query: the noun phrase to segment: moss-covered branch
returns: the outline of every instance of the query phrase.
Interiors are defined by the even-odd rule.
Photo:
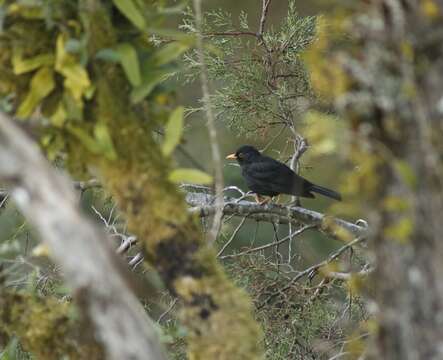
[[[255,359],[261,357],[261,331],[253,318],[251,305],[245,293],[234,286],[226,277],[216,259],[214,250],[204,240],[195,218],[188,214],[183,196],[173,184],[168,181],[168,173],[171,167],[168,159],[163,156],[153,137],[153,122],[147,122],[129,105],[127,87],[122,73],[114,66],[102,66],[98,63],[94,68],[94,77],[97,82],[97,93],[90,119],[107,122],[119,158],[113,162],[103,158],[98,161],[100,176],[105,187],[113,197],[127,218],[129,230],[137,236],[145,247],[148,257],[155,265],[169,289],[184,301],[183,320],[188,328],[189,357],[193,359]],[[108,34],[109,38],[103,40],[103,44],[95,44],[96,50],[113,39],[114,31],[109,21],[103,20],[103,12],[93,10],[89,13],[87,26],[92,34],[99,33]]]
[[[77,318],[72,304],[51,297],[43,298],[32,295],[9,291],[0,290],[0,317],[2,321],[0,330],[7,338],[1,339],[3,343],[13,336],[17,336],[25,350],[31,353],[38,359],[57,360],[67,356],[71,359],[103,359],[104,355],[101,345],[94,341],[93,331],[85,322]]]

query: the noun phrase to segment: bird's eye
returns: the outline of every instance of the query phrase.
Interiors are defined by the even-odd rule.
[[[239,153],[237,156],[238,158],[243,159],[244,157],[243,153]]]

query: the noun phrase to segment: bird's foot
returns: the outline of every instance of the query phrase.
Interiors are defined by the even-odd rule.
[[[258,194],[255,194],[255,199],[256,201],[259,205],[263,205],[269,203],[272,198],[273,197],[268,197],[262,196]]]

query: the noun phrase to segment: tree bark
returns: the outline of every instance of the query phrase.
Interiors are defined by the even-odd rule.
[[[339,60],[345,69],[349,88],[337,101],[338,108],[347,119],[355,135],[354,150],[362,155],[360,165],[365,165],[372,159],[374,164],[372,176],[377,181],[373,192],[361,192],[360,196],[367,199],[370,212],[371,238],[376,258],[376,270],[373,276],[379,329],[377,333],[377,358],[394,360],[443,359],[443,247],[441,221],[443,210],[443,148],[441,140],[443,136],[442,118],[443,110],[443,15],[441,2],[409,0],[378,0],[362,6],[356,11],[369,10],[364,14],[354,12],[352,32],[357,38],[350,52]]]

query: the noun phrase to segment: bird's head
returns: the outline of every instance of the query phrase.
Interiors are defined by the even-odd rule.
[[[243,145],[234,153],[227,156],[226,159],[233,159],[237,160],[240,165],[250,163],[254,161],[256,158],[261,156],[260,152],[254,147],[249,145]]]

